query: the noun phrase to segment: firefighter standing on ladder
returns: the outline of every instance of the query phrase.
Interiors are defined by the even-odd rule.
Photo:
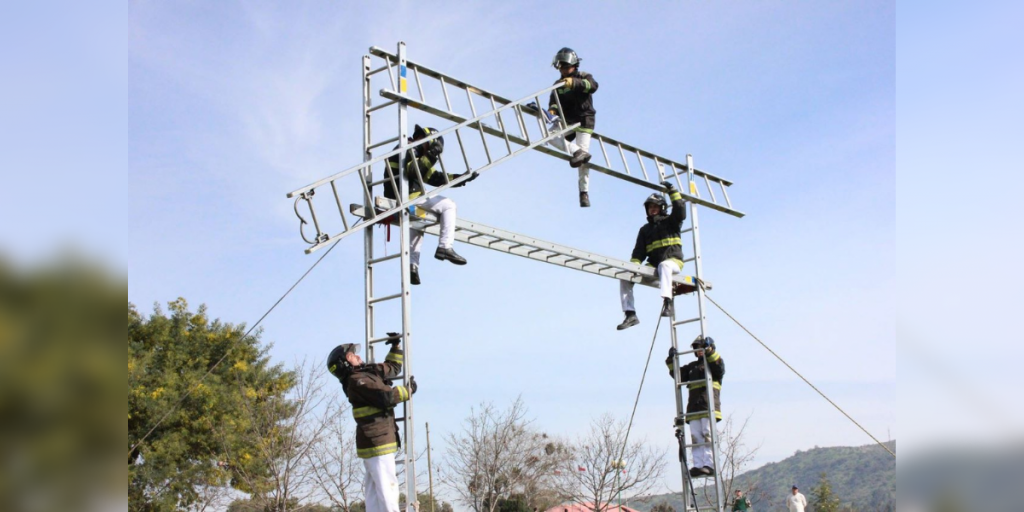
[[[443,137],[437,137],[429,142],[409,150],[406,155],[406,169],[404,174],[409,183],[409,199],[413,200],[423,194],[423,187],[416,172],[417,168],[424,184],[439,187],[466,174],[446,174],[433,169],[445,147]],[[440,220],[438,247],[435,252],[435,259],[447,260],[457,265],[464,265],[468,262],[455,252],[452,246],[456,225],[456,203],[440,194],[415,205],[419,208],[436,214]],[[399,166],[399,156],[395,155],[387,159],[384,186],[384,197],[400,201],[401,180],[396,171]],[[410,234],[411,284],[420,285],[419,263],[423,237],[423,232],[411,229]],[[423,139],[438,131],[433,128],[425,128],[415,125],[413,135],[407,142],[412,143]],[[474,173],[466,180],[452,187],[460,187],[477,178],[477,174]],[[392,187],[392,179],[399,188]]]
[[[358,354],[360,344],[343,344],[336,347],[328,356],[327,365],[330,372],[339,379],[352,407],[352,412],[357,424],[356,435],[357,456],[363,460],[365,469],[364,498],[367,512],[399,512],[399,489],[396,469],[395,454],[400,447],[397,424],[394,413],[395,406],[410,399],[417,389],[416,381],[410,376],[408,388],[401,385],[392,387],[388,380],[401,375],[404,353],[399,347],[400,341],[398,333],[387,333],[392,339],[387,342],[391,347],[383,364],[364,364]]]
[[[712,377],[714,404],[714,417],[716,423],[722,420],[720,394],[722,381],[725,371],[724,359],[717,352],[713,338],[698,336],[691,344],[696,360],[681,367],[679,371],[681,382],[692,382],[687,385],[688,391],[687,406],[685,416],[690,428],[691,442],[696,446],[692,447],[693,465],[689,472],[691,477],[711,476],[715,475],[711,430],[714,426],[710,419],[705,370],[705,363]],[[669,356],[665,361],[674,380],[674,366],[677,353],[675,347],[670,347]]]
[[[667,205],[662,193],[654,193],[645,200],[644,204],[648,222],[640,228],[632,254],[631,263],[640,264],[646,259],[648,264],[655,267],[660,283],[661,295],[663,299],[662,316],[669,317],[673,314],[673,288],[672,277],[674,273],[679,273],[683,267],[681,239],[681,226],[686,217],[685,205],[680,192],[675,189],[672,183],[666,181],[661,183],[670,195],[672,206],[671,214],[666,215]],[[635,311],[633,289],[635,282],[622,280],[620,284],[620,295],[625,318],[623,322],[616,327],[619,331],[638,324],[639,320]]]
[[[568,125],[580,123],[579,127],[564,139],[560,137],[551,140],[552,145],[571,154],[570,166],[578,169],[579,203],[581,207],[589,207],[589,170],[586,164],[592,159],[589,150],[591,138],[594,130],[596,110],[594,109],[592,95],[598,90],[598,84],[591,74],[579,71],[578,66],[581,60],[573,50],[566,47],[558,51],[552,62],[552,66],[559,70],[561,76],[557,82],[565,81],[564,86],[551,92],[548,109],[550,114],[557,116],[560,102],[563,109],[562,116]]]

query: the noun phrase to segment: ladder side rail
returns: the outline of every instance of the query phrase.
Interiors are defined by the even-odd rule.
[[[709,365],[705,364],[705,384],[708,400],[708,414],[712,444],[712,461],[714,465],[715,475],[714,474],[716,503],[717,509],[721,512],[724,499],[719,460],[719,451],[720,447],[715,410],[713,382],[710,372]],[[708,334],[707,322],[703,286],[702,288],[703,274],[698,215],[698,208],[692,201],[690,205],[691,221],[691,232],[693,243],[693,254],[695,270],[695,276],[698,280],[697,284],[696,295],[698,307],[699,324],[701,336],[706,338]],[[687,162],[686,168],[690,170],[692,178],[692,156],[688,154],[686,158]],[[691,178],[687,186],[692,187],[693,183]]]
[[[402,376],[403,385],[408,386],[408,376],[412,375],[411,302],[411,292],[410,213],[407,207],[400,210],[401,291],[402,337],[404,353]],[[404,463],[406,482],[406,511],[417,512],[413,505],[416,501],[415,443],[413,413],[413,400],[411,395],[403,404],[403,415],[406,419],[403,430],[405,441],[403,445],[405,452]],[[399,192],[399,198],[403,205],[409,202],[409,182],[404,172],[407,157],[410,149],[407,145],[408,131],[407,106],[400,102],[398,110],[398,123],[400,143],[399,168],[403,185]],[[398,42],[398,65],[401,72],[407,70],[405,42]]]
[[[683,434],[682,442],[685,442],[686,436],[685,411],[685,403],[682,390],[680,384],[682,378],[680,364],[678,358],[679,343],[674,311],[670,319],[671,346],[676,349],[677,356],[674,360],[673,371],[674,388],[676,407],[677,412],[676,417],[678,421],[673,422],[676,429],[680,430]],[[681,447],[683,458],[679,461],[680,465],[682,484],[682,492],[684,504],[683,510],[687,511],[691,509],[691,504],[690,480],[685,455],[686,447]]]
[[[374,362],[372,342],[370,342],[374,337],[374,306],[370,303],[374,292],[373,280],[374,276],[374,235],[373,230],[364,230],[364,325],[365,353],[366,361]],[[371,109],[372,97],[370,92],[371,84],[371,76],[376,73],[370,70],[372,58],[368,55],[364,55],[362,65],[362,84],[363,102],[362,109],[363,145],[363,162],[372,160],[372,138]],[[363,189],[367,192],[364,196],[364,205],[368,210],[373,211],[372,199],[367,183],[372,181],[372,172],[368,172],[370,167],[364,167],[361,172],[360,179]]]
[[[587,165],[588,169],[629,182],[654,191],[664,191],[660,184],[651,182],[639,177],[635,177],[591,161]],[[746,216],[743,212],[701,198],[691,194],[685,188],[679,190],[686,200],[737,217]],[[466,119],[458,114],[445,111],[417,101],[409,99],[408,106],[451,121],[461,123]],[[566,161],[570,160],[571,156],[560,150],[547,146],[541,145],[533,147],[535,150]],[[504,137],[502,132],[490,126],[473,122],[470,128],[476,130],[481,130],[492,136],[499,137]],[[513,134],[508,134],[509,138],[514,143],[522,146],[529,145],[527,141]],[[381,95],[385,97],[393,97],[394,93],[387,91],[381,91]],[[546,128],[541,131],[547,132]]]

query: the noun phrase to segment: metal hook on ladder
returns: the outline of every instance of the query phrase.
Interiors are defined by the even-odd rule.
[[[293,205],[294,211],[300,222],[299,230],[301,236],[304,241],[311,245],[319,244],[328,241],[329,236],[320,230],[314,209],[311,200],[316,190],[310,190],[300,194],[296,199]],[[317,233],[313,241],[308,239],[304,233],[303,226],[309,223],[299,214],[298,204],[300,200],[306,201],[308,207]]]

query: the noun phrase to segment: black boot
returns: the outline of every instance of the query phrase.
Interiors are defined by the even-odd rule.
[[[435,253],[434,257],[439,260],[447,260],[457,265],[465,265],[467,261],[455,252],[453,248],[446,248],[438,247]]]
[[[690,477],[692,478],[696,478],[704,476],[704,474],[701,469],[702,468],[698,468],[694,467],[689,470]]]
[[[617,326],[617,330],[623,330],[628,328],[640,324],[639,320],[634,311],[625,311],[625,318],[623,322]]]
[[[589,196],[588,192],[579,192],[579,201],[580,207],[590,207],[590,203]]]
[[[410,283],[413,285],[420,285],[421,282],[418,270],[418,265],[414,264],[411,264],[410,269]]]
[[[670,317],[674,314],[674,310],[673,303],[671,298],[664,298],[663,303],[663,307],[661,313],[661,317]]]
[[[577,151],[573,153],[572,157],[569,162],[571,168],[577,168],[589,162],[592,156],[587,152],[579,148]]]
[[[705,466],[699,470],[705,475],[710,476],[714,476],[715,472],[713,468],[709,466]]]

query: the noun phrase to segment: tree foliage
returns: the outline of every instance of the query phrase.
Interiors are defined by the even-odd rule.
[[[128,375],[129,509],[133,511],[158,511],[188,508],[198,501],[203,488],[230,485],[247,492],[251,490],[253,479],[239,479],[237,471],[243,466],[249,474],[258,474],[267,461],[258,459],[259,449],[254,438],[245,434],[252,430],[253,415],[247,413],[246,403],[279,401],[294,385],[294,374],[270,363],[266,348],[259,344],[259,334],[244,336],[244,327],[209,319],[205,305],[191,313],[185,300],[179,299],[168,304],[169,315],[157,307],[147,319],[138,313],[133,305],[128,304]]]
[[[811,491],[811,495],[810,504],[815,511],[820,512],[839,512],[840,508],[840,500],[835,494],[825,472],[822,472],[818,483]]]

